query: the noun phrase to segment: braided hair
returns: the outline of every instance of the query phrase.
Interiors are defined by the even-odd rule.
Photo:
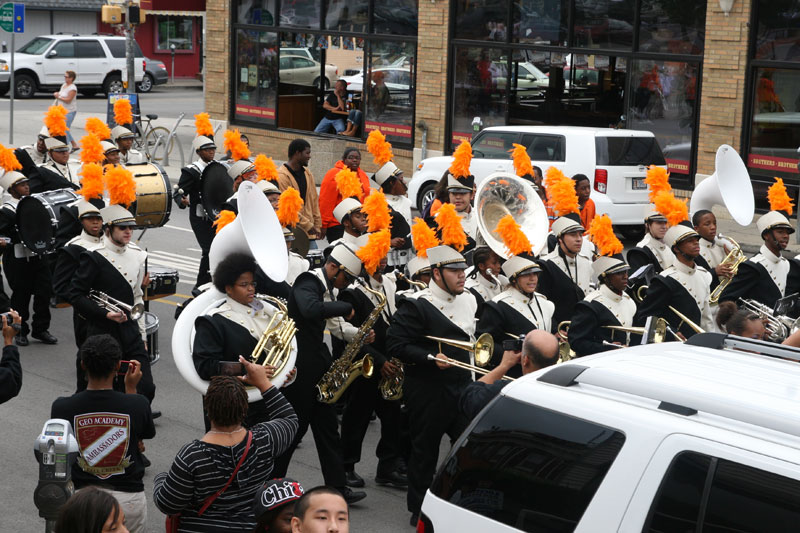
[[[86,371],[90,377],[102,379],[115,372],[118,364],[122,357],[121,347],[115,338],[107,334],[100,335],[92,335],[85,340],[80,349],[80,359]]]
[[[244,385],[235,376],[213,376],[203,400],[204,408],[210,421],[219,426],[230,426],[241,424],[244,420],[248,410],[248,396]]]

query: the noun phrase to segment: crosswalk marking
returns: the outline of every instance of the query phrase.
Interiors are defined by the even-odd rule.
[[[183,254],[177,254],[161,250],[148,250],[148,263],[154,265],[177,269],[179,276],[179,283],[194,286],[195,283],[200,261],[199,257],[195,257]]]

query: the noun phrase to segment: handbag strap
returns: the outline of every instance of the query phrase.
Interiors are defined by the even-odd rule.
[[[201,516],[210,506],[231,484],[243,463],[250,449],[253,435],[251,431],[248,431],[247,443],[243,453],[231,476],[223,487],[214,494],[208,497],[199,511],[197,516]]]

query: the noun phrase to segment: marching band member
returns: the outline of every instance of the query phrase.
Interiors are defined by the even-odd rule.
[[[550,230],[553,222],[557,217],[549,201],[543,182],[543,174],[541,168],[533,165],[525,147],[516,143],[512,143],[513,149],[508,151],[512,154],[513,165],[517,176],[533,185],[534,189],[546,210],[548,221],[548,230]]]
[[[466,421],[459,415],[458,403],[461,392],[471,380],[470,373],[458,368],[451,368],[444,360],[435,362],[428,360],[428,354],[435,354],[439,360],[446,356],[464,362],[470,362],[470,352],[444,343],[440,344],[425,337],[431,335],[454,340],[472,342],[475,336],[475,314],[478,306],[473,295],[464,289],[466,261],[462,255],[450,246],[442,245],[427,250],[433,277],[428,288],[399,300],[397,311],[387,333],[387,351],[400,359],[406,365],[403,394],[410,420],[411,450],[408,466],[408,484],[407,505],[411,515],[411,523],[416,524],[425,493],[431,483],[436,468],[441,439],[445,433],[454,441],[466,426]]]
[[[114,103],[114,121],[117,125],[111,131],[112,139],[118,146],[120,150],[120,160],[123,165],[142,163],[147,163],[147,156],[139,151],[132,148],[136,135],[133,130],[133,121],[132,107],[130,101],[125,98],[118,98]]]
[[[79,185],[79,179],[68,165],[71,149],[66,137],[66,119],[60,106],[51,106],[45,116],[45,123],[51,136],[44,140],[48,153],[48,161],[37,168],[37,176],[32,176],[30,186],[31,194],[65,188],[77,189]]]
[[[101,141],[101,145],[103,149],[104,156],[105,156],[103,163],[105,165],[119,166],[121,164],[120,159],[120,151],[118,147],[114,144],[110,142],[106,141]]]
[[[473,262],[472,270],[467,276],[465,287],[468,290],[475,296],[478,303],[479,315],[484,303],[490,300],[505,290],[509,280],[500,273],[501,269],[501,260],[499,256],[487,246],[480,246],[474,249],[472,258]]]
[[[35,143],[30,145],[23,146],[18,148],[17,151],[23,151],[28,154],[33,163],[38,166],[42,165],[48,161],[48,151],[44,141],[50,136],[47,126],[43,126],[38,135]],[[25,174],[24,170],[22,173]]]
[[[764,242],[758,254],[739,265],[737,274],[723,292],[719,302],[728,301],[736,302],[740,299],[753,299],[772,308],[780,298],[800,291],[800,264],[782,257],[782,251],[786,249],[789,242],[789,236],[795,231],[784,213],[792,214],[792,204],[781,179],[776,178],[776,183],[769,188],[768,195],[771,211],[761,216],[757,222],[757,228]]]
[[[660,213],[654,210],[648,213],[644,220],[646,232],[645,236],[636,246],[627,252],[627,262],[634,271],[647,264],[653,264],[655,274],[663,270],[670,267],[674,261],[674,255],[664,241],[668,226],[666,218]]]
[[[413,281],[420,282],[426,285],[429,285],[431,278],[431,270],[429,262],[425,258],[417,257],[413,257],[407,265],[408,274],[410,279]],[[418,292],[423,289],[413,286],[409,289],[413,292]]]
[[[277,458],[273,472],[274,477],[285,477],[294,451],[310,426],[313,433],[325,485],[337,487],[350,504],[367,497],[364,492],[351,490],[346,484],[335,406],[317,401],[316,386],[332,363],[332,359],[324,340],[325,320],[332,317],[353,318],[354,312],[352,304],[336,301],[333,290],[346,288],[360,274],[362,267],[361,261],[346,244],[335,246],[322,268],[302,273],[295,281],[288,304],[289,316],[294,319],[300,334],[296,335],[298,353],[297,362],[297,376],[295,382],[284,390],[284,394],[295,410],[299,419],[299,428],[293,444],[281,457]]]
[[[295,239],[293,232],[288,227],[284,226],[283,229],[283,234],[286,242],[288,254],[288,270],[285,282],[291,286],[300,274],[309,270],[310,265],[309,261],[292,250],[292,243]]]
[[[628,281],[628,266],[620,255],[623,245],[614,234],[611,222],[607,215],[598,216],[589,229],[592,239],[600,249],[600,255],[591,266],[599,281],[599,288],[588,294],[585,299],[577,304],[568,330],[569,345],[578,357],[613,349],[604,342],[622,345],[628,345],[626,333],[607,328],[603,326],[616,326],[631,327],[637,309],[634,301],[625,291]]]
[[[334,210],[334,216],[344,228],[344,232],[341,238],[331,243],[330,246],[335,246],[336,244],[343,243],[354,246],[358,239],[364,232],[367,226],[367,220],[365,216],[362,212],[362,204],[357,200],[353,198],[346,198],[338,204]]]
[[[722,263],[733,245],[727,240],[718,239],[716,233],[717,226],[715,214],[708,210],[698,210],[692,217],[692,225],[700,236],[700,255],[696,260],[697,264],[706,269],[712,276],[711,290],[718,286],[722,279],[730,278],[732,274],[731,265]],[[726,248],[726,242],[731,248]]]
[[[400,279],[397,283],[396,299],[417,293],[425,289],[418,286],[418,283],[423,283],[426,287],[430,284],[431,276],[430,262],[427,256],[427,250],[441,244],[433,230],[425,222],[422,218],[417,217],[411,231],[411,238],[416,255],[407,264],[407,275],[410,280],[417,283],[410,283],[406,280]]]

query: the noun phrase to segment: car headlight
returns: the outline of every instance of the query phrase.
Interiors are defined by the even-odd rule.
[[[423,169],[424,163],[422,162],[420,162],[417,167],[418,172],[419,171]]]
[[[0,71],[9,71],[9,65],[4,61],[0,61]]]

